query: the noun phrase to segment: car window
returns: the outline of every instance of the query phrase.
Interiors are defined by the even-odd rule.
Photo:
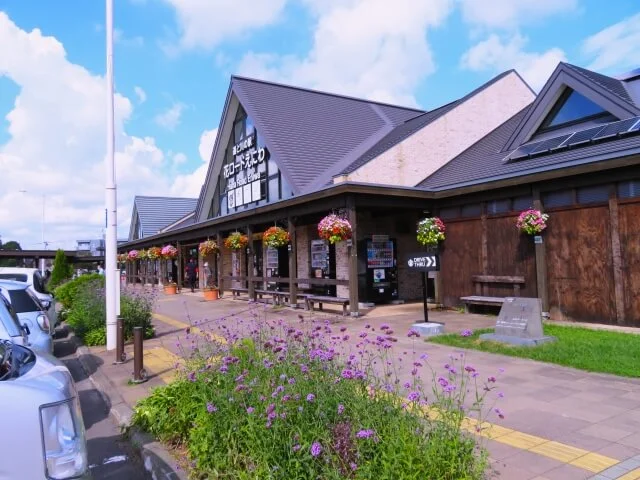
[[[33,287],[36,292],[45,294],[48,293],[46,289],[45,284],[41,275],[37,270],[34,274],[33,281]]]
[[[0,273],[0,279],[7,280],[12,280],[21,282],[25,283],[28,281],[28,277],[26,274],[14,273]]]
[[[41,309],[40,307],[29,294],[30,293],[26,290],[9,290],[9,294],[12,307],[16,313],[27,313],[31,312],[40,311]]]
[[[19,322],[18,318],[11,306],[11,305],[4,296],[0,294],[0,320],[6,329],[10,336],[15,337],[22,335],[22,331]]]

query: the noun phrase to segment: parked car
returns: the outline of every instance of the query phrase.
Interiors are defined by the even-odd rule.
[[[30,334],[30,329],[27,327],[20,324],[18,316],[14,312],[10,302],[2,295],[0,295],[0,340],[5,340],[10,341],[19,345],[28,346],[28,331]]]
[[[0,340],[0,409],[5,438],[0,449],[0,480],[19,479],[47,480],[52,479],[89,479],[85,432],[78,395],[69,370],[58,360],[46,354],[37,354],[25,347],[6,340]],[[0,312],[4,304],[0,301]]]
[[[49,315],[53,327],[57,326],[59,322],[53,295],[46,290],[46,283],[39,270],[35,268],[9,267],[0,267],[0,280],[11,280],[28,284],[32,292],[38,299]]]
[[[28,328],[28,346],[38,352],[53,353],[53,341],[52,336],[54,328],[52,323],[49,318],[47,313],[37,298],[31,291],[27,284],[13,281],[4,281],[0,280],[0,294],[9,301],[14,312],[17,316],[19,320],[19,324]]]

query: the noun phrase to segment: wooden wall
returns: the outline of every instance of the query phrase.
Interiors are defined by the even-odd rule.
[[[619,205],[619,221],[622,267],[624,307],[624,318],[627,325],[640,327],[640,203],[625,203]]]

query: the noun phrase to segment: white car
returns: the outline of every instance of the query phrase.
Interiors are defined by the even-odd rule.
[[[33,294],[37,297],[41,304],[48,313],[53,327],[57,326],[59,322],[53,295],[47,291],[45,282],[39,270],[35,268],[9,267],[0,267],[0,280],[11,280],[28,284]]]

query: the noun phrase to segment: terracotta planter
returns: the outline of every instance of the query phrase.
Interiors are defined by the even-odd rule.
[[[219,297],[219,290],[215,289],[206,289],[203,291],[204,297],[204,299],[207,301],[217,300]]]
[[[173,295],[177,294],[177,285],[164,285],[164,293],[169,295]]]

